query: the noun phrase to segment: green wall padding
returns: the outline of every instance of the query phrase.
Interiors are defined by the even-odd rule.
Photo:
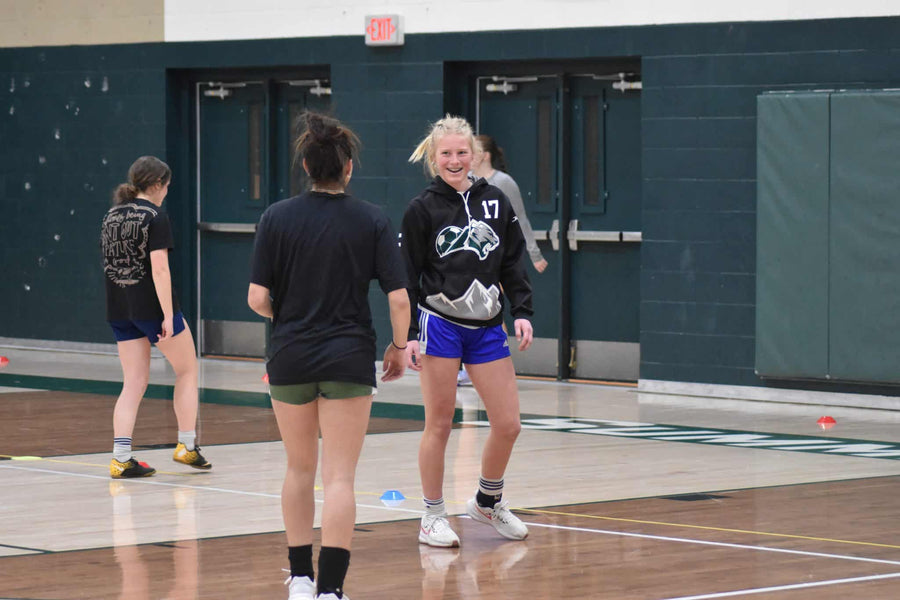
[[[828,367],[828,231],[829,99],[826,94],[767,94],[758,97],[757,144],[757,242],[756,371],[762,376],[817,378],[825,377]]]
[[[879,383],[900,383],[900,166],[900,92],[882,91],[762,94],[758,99],[756,371],[762,377],[823,379]]]
[[[846,92],[831,94],[831,129],[832,151],[831,161],[830,268],[830,374],[833,379],[890,382],[900,381],[900,92]]]

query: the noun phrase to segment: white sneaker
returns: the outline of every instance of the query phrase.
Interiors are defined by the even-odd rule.
[[[316,594],[316,585],[309,577],[305,576],[300,577],[296,576],[289,576],[285,582],[289,589],[289,595],[288,600],[315,600]]]
[[[314,600],[340,600],[336,594],[332,593],[327,593],[316,596]],[[343,596],[343,600],[351,600],[345,593]]]
[[[477,504],[476,500],[473,498],[467,501],[467,513],[474,521],[492,525],[498,533],[505,538],[512,540],[521,540],[528,536],[528,529],[520,519],[509,510],[507,501],[498,502],[493,508],[482,507]]]
[[[436,547],[459,547],[460,543],[458,536],[451,528],[446,514],[436,515],[430,515],[426,513],[422,518],[418,538],[419,543],[421,543]]]
[[[471,386],[473,385],[469,375],[464,367],[458,372],[457,383],[458,386]]]

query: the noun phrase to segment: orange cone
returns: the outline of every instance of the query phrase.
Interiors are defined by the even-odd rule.
[[[829,416],[823,416],[816,422],[821,429],[826,430],[830,429],[836,425],[836,421],[833,417]]]

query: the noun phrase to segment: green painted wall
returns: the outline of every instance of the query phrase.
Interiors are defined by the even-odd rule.
[[[176,178],[190,168],[190,90],[184,88],[194,72],[215,73],[218,69],[327,66],[332,79],[334,111],[361,134],[365,145],[354,188],[356,194],[386,207],[397,223],[407,200],[425,184],[419,168],[405,160],[427,125],[445,110],[463,108],[465,83],[454,76],[480,60],[517,67],[524,61],[548,65],[588,59],[638,57],[642,73],[643,216],[641,330],[641,378],[752,385],[761,383],[753,372],[755,350],[756,206],[756,97],[765,91],[830,87],[897,87],[900,83],[900,18],[880,18],[804,22],[736,23],[542,31],[408,35],[402,48],[366,48],[361,37],[0,50],[0,238],[2,242],[0,336],[107,342],[96,231],[110,193],[136,155],[160,153],[176,168]],[[192,183],[183,176],[170,192],[169,209],[179,236],[177,274],[181,287],[190,282],[195,260],[185,248],[191,242]]]

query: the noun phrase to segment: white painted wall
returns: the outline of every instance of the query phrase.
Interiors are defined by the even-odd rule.
[[[164,41],[164,0],[0,0],[0,47],[26,47],[151,42]]]
[[[407,33],[532,29],[736,21],[764,21],[900,15],[900,0],[679,0],[452,0],[446,1],[420,0],[165,0],[165,41],[187,41],[364,35],[364,17],[373,14],[399,14],[403,16]]]

